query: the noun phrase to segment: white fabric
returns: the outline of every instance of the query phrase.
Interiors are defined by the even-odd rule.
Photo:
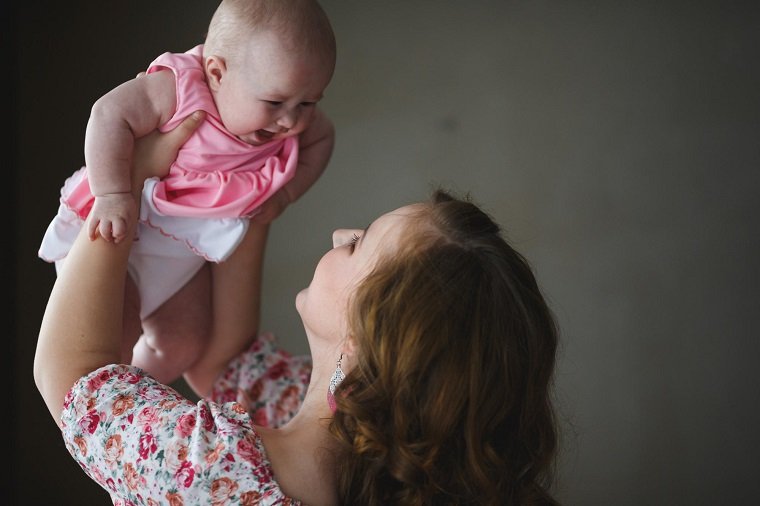
[[[140,219],[136,237],[129,256],[128,271],[139,290],[141,308],[140,315],[143,319],[151,314],[188,282],[198,271],[206,261],[219,262],[226,260],[242,240],[249,226],[248,218],[232,218],[208,219],[165,216],[158,212],[153,204],[151,196],[158,177],[146,181],[143,189]],[[41,258],[49,262],[55,262],[58,271],[85,222],[77,214],[62,203],[55,218],[51,221],[44,236],[38,253]],[[173,234],[165,233],[164,229],[171,229]],[[190,244],[201,247],[199,251]]]

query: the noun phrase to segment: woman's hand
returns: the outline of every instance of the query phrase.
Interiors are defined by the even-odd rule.
[[[139,192],[141,191],[145,180],[152,177],[162,177],[168,174],[169,169],[176,157],[178,151],[203,121],[205,117],[205,111],[196,111],[182,121],[179,125],[169,132],[162,133],[157,130],[136,140],[133,152],[133,181],[132,188]]]

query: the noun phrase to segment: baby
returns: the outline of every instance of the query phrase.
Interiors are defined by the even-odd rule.
[[[129,273],[140,295],[140,317],[143,322],[197,273],[207,260],[211,262],[212,328],[207,342],[188,357],[185,344],[167,336],[134,334],[125,331],[125,362],[142,367],[162,382],[170,383],[201,358],[211,366],[225,363],[245,346],[256,331],[259,285],[255,264],[262,261],[266,232],[260,230],[315,183],[330,159],[334,142],[333,124],[317,106],[332,77],[335,64],[335,39],[328,18],[316,0],[222,0],[213,16],[204,42],[184,53],[164,53],[151,63],[145,75],[123,83],[100,98],[92,109],[85,136],[85,165],[66,180],[61,192],[61,205],[43,239],[38,256],[59,268],[81,228],[86,224],[90,237],[117,242],[124,238],[128,214],[136,212],[130,170],[134,140],[155,130],[169,131],[195,110],[205,110],[205,121],[182,147],[167,176],[147,180],[141,194],[139,239],[130,253]]]

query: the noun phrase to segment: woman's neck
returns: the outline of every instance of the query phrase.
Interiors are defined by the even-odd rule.
[[[325,387],[324,395],[319,395],[321,389],[316,386],[323,382],[315,381],[310,384],[309,390],[299,411],[288,423],[278,429],[256,428],[261,437],[276,480],[285,494],[312,506],[324,504],[335,504],[337,500],[336,491],[334,454],[337,448],[337,442],[331,435],[328,428],[332,415],[327,404]]]

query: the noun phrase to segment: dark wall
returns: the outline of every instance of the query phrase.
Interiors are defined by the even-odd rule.
[[[18,70],[12,74],[16,90],[17,164],[10,168],[15,178],[15,208],[12,213],[17,232],[16,251],[17,287],[16,294],[15,379],[13,383],[16,396],[12,419],[16,457],[10,463],[13,470],[13,504],[90,505],[110,503],[107,494],[85,476],[65,450],[60,435],[32,382],[32,364],[37,334],[46,299],[55,277],[54,268],[37,258],[36,251],[45,228],[57,209],[59,192],[63,179],[83,163],[83,138],[91,104],[112,87],[133,77],[163,50],[182,51],[202,41],[216,2],[192,0],[179,2],[115,2],[59,1],[19,2],[14,8]]]

